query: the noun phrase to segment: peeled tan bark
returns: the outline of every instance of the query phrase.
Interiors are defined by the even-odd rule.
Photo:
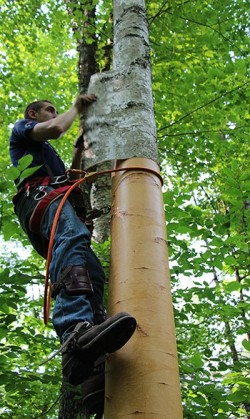
[[[160,180],[154,174],[137,171],[126,171],[114,175],[112,190],[113,194],[111,236],[111,265],[109,307],[109,314],[112,315],[120,311],[127,311],[136,317],[138,325],[135,333],[130,341],[120,350],[116,353],[108,356],[106,364],[106,385],[105,416],[109,419],[129,418],[134,417],[138,418],[181,419],[182,414],[177,354],[176,349],[175,332],[169,274],[165,219]],[[158,172],[157,164],[148,159],[130,159],[118,165],[123,167],[139,166],[152,169]]]

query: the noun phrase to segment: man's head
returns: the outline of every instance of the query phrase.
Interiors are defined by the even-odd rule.
[[[58,113],[56,109],[53,105],[49,100],[40,100],[31,103],[28,105],[25,111],[24,116],[26,119],[30,119],[35,120],[39,122],[43,122],[51,119],[56,117]]]

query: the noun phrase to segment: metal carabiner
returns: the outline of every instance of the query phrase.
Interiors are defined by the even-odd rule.
[[[46,186],[42,185],[36,188],[36,189],[40,191],[34,196],[34,200],[38,201],[45,197],[47,194],[47,192],[45,190]]]
[[[61,176],[56,176],[54,181],[51,184],[51,186],[55,187],[66,184],[68,181],[68,177],[64,175],[59,175]]]

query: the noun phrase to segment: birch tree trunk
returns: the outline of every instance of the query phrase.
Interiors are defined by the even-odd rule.
[[[134,335],[125,347],[108,357],[106,364],[105,417],[109,419],[130,418],[134,416],[143,418],[182,419],[181,399],[172,302],[171,296],[164,211],[159,173],[151,81],[150,51],[144,0],[115,0],[113,4],[114,14],[114,34],[113,71],[91,77],[89,92],[98,94],[98,101],[89,110],[86,124],[89,158],[97,163],[114,160],[116,166],[125,170],[113,176],[112,185],[111,258],[111,267],[109,309],[110,316],[119,311],[128,311],[136,317],[138,326]]]

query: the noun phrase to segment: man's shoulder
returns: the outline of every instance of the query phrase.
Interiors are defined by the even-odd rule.
[[[15,137],[21,137],[26,136],[29,131],[32,130],[37,123],[37,121],[35,121],[28,119],[21,119],[16,122],[13,128],[12,133]]]
[[[33,120],[27,119],[23,119],[16,121],[16,122],[14,126],[14,129],[25,129],[23,128],[28,129],[33,128],[37,123],[38,122]]]

